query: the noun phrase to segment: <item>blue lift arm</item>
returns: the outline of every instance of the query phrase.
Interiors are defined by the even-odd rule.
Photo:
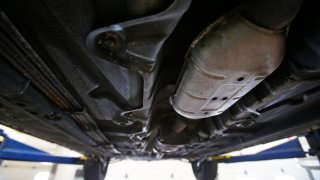
[[[285,143],[252,155],[232,156],[217,156],[211,157],[218,162],[230,163],[252,161],[270,160],[275,159],[297,158],[306,157],[306,154],[315,155],[320,157],[320,131],[315,131],[305,135],[309,143],[311,148],[309,152],[304,152],[298,139],[294,139]],[[85,159],[78,157],[66,157],[54,156],[49,154],[45,152],[12,139],[8,136],[0,129],[0,135],[5,139],[0,145],[0,159],[7,160],[29,161],[36,162],[47,162],[69,164],[85,164]]]
[[[5,160],[29,161],[36,162],[50,162],[54,163],[73,164],[84,164],[84,160],[81,159],[83,158],[69,157],[63,157],[50,155],[49,153],[45,152],[12,139],[1,130],[0,131],[0,136],[2,136],[4,140],[1,142],[0,147],[0,159]]]
[[[239,162],[256,161],[278,159],[297,158],[306,157],[307,152],[304,152],[298,139],[294,139],[292,140],[274,147],[260,152],[255,154],[250,155],[232,156],[214,156],[213,159],[214,159],[218,162],[231,163]]]

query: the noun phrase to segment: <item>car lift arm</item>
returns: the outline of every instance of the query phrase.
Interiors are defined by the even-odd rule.
[[[305,153],[302,148],[298,139],[294,139],[285,143],[279,145],[252,155],[230,156],[217,156],[211,157],[218,162],[231,163],[249,161],[255,161],[277,159],[295,158],[304,157],[308,154],[316,156],[320,159],[320,131],[318,130],[307,134],[306,137],[310,145],[310,151]],[[12,139],[8,136],[0,129],[0,134],[4,139],[0,146],[0,159],[7,160],[29,161],[38,162],[47,162],[69,164],[85,164],[85,158],[79,157],[68,157],[54,156],[49,154],[45,152]]]
[[[315,131],[307,133],[305,136],[309,144],[310,148],[311,149],[307,152],[304,151],[298,139],[294,139],[287,142],[271,148],[252,155],[230,156],[213,156],[212,159],[218,162],[229,163],[243,162],[252,161],[256,161],[269,160],[278,159],[299,158],[306,157],[307,153],[308,154],[312,156],[317,156],[317,157],[320,163],[320,130]]]
[[[36,162],[47,162],[69,164],[84,164],[85,180],[103,180],[105,176],[109,162],[109,158],[96,157],[87,159],[79,157],[65,157],[55,156],[48,154],[48,153],[32,147],[25,144],[12,139],[8,136],[0,129],[0,136],[4,137],[0,145],[0,159],[5,160],[31,161]],[[308,141],[310,146],[310,152],[304,152],[297,138],[274,147],[260,152],[256,154],[251,155],[233,156],[216,156],[211,158],[219,162],[230,163],[250,161],[270,160],[274,159],[297,158],[302,157],[306,157],[307,154],[314,155],[320,158],[320,130],[311,132],[306,135]]]
[[[270,160],[274,159],[278,159],[297,158],[306,157],[306,152],[304,152],[302,148],[298,139],[294,139],[287,142],[274,147],[260,152],[255,154],[250,155],[230,156],[217,156],[211,157],[218,162],[229,163],[241,162],[254,161]]]
[[[0,130],[0,134],[3,138],[3,140],[0,145],[0,159],[5,160],[15,160],[22,161],[43,162],[61,163],[66,164],[83,164],[84,162],[83,158],[69,157],[63,157],[50,155],[49,153],[43,151],[30,146],[12,139],[3,132],[3,130]]]

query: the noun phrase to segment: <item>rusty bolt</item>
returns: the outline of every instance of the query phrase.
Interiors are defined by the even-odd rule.
[[[105,49],[113,51],[119,49],[120,47],[120,40],[118,35],[114,33],[110,32],[105,32],[103,36],[101,36],[97,42],[98,44],[99,45]]]

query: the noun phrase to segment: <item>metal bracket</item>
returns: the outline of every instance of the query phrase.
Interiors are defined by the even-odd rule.
[[[127,68],[138,72],[142,74],[146,72],[152,71],[156,64],[156,59],[164,42],[174,30],[180,19],[190,6],[192,0],[175,0],[171,6],[166,10],[157,14],[121,23],[107,27],[100,28],[90,33],[87,39],[88,47],[99,56],[104,59],[123,66]]]
[[[318,156],[317,157],[319,161],[320,164],[320,130],[312,132],[307,135],[306,134],[306,138],[308,142],[310,147],[309,154],[314,156]]]

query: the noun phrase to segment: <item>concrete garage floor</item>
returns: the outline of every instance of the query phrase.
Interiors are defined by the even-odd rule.
[[[303,159],[297,159],[277,160],[254,162],[250,162],[227,164],[219,164],[218,180],[320,180],[320,170],[311,170],[309,171],[299,165],[305,158]],[[106,180],[195,180],[190,165],[185,162],[172,160],[147,162],[143,161],[132,161],[128,160],[126,161],[122,161],[110,164]],[[0,168],[0,180],[49,180],[50,172],[53,165],[49,163],[33,163],[10,161],[4,161]],[[62,168],[69,172],[75,169],[81,170],[81,166],[67,165]],[[62,175],[53,179],[68,180],[72,179],[77,180],[81,180],[81,177],[70,178]],[[312,163],[316,163],[316,159],[312,159]],[[76,174],[74,170],[72,175]]]
[[[218,176],[218,180],[320,180],[320,170],[312,170],[309,174],[306,169],[298,165],[299,161],[296,159],[288,159],[286,160],[277,160],[254,162],[250,162],[227,164],[223,163],[219,165]],[[195,180],[189,163],[178,161],[141,162],[124,161],[109,165],[110,166],[106,180],[111,180],[179,180]]]

